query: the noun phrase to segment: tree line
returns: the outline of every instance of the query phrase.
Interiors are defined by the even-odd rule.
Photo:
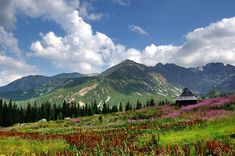
[[[5,126],[10,126],[16,123],[21,123],[34,122],[38,121],[42,119],[51,120],[61,120],[65,118],[66,117],[75,118],[73,117],[86,116],[90,116],[96,114],[105,114],[114,112],[118,112],[127,111],[135,109],[137,110],[142,108],[144,107],[155,106],[156,104],[152,97],[152,99],[151,100],[147,100],[146,104],[144,105],[139,101],[141,100],[137,100],[136,105],[134,108],[129,101],[125,104],[125,106],[120,102],[119,106],[115,105],[114,104],[111,108],[108,104],[104,103],[103,103],[102,107],[98,106],[97,102],[93,101],[90,105],[86,104],[82,106],[75,102],[69,102],[71,103],[64,101],[61,105],[51,104],[50,102],[46,102],[39,105],[37,105],[35,101],[34,104],[29,103],[28,102],[26,107],[20,107],[14,103],[13,103],[11,99],[9,102],[4,101],[0,99],[0,126],[7,127]],[[166,103],[165,101],[161,101],[158,105],[162,105]]]

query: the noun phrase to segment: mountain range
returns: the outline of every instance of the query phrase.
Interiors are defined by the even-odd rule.
[[[119,102],[128,102],[126,101],[134,102],[138,99],[144,101],[153,97],[159,100],[167,98],[169,99],[173,99],[179,95],[182,88],[187,87],[197,93],[205,93],[212,90],[223,91],[235,91],[235,67],[231,65],[225,65],[222,63],[210,63],[202,67],[188,68],[183,67],[173,64],[162,64],[160,63],[153,67],[149,67],[130,60],[126,60],[110,68],[100,74],[85,75],[78,73],[64,73],[50,77],[40,75],[28,76],[14,81],[7,85],[0,88],[0,98],[11,99],[19,101],[36,101],[39,103],[49,101],[55,103],[60,103],[64,100],[70,101],[77,101],[82,105],[92,101],[97,100],[100,106],[104,101],[111,104],[119,104]]]
[[[235,89],[235,66],[229,65],[225,65],[222,63],[210,63],[202,67],[188,68],[181,67],[174,64],[168,64],[162,65],[164,64],[158,63],[154,68],[156,72],[160,73],[171,83],[179,87],[187,87],[194,91],[194,92],[201,93],[205,93],[214,90],[223,92],[234,91]]]

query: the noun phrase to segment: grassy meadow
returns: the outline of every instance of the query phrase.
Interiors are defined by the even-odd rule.
[[[52,121],[21,124],[17,124],[13,126],[5,128],[0,128],[0,155],[59,155],[57,156],[66,155],[87,155],[91,156],[100,155],[151,155],[174,155],[178,156],[183,155],[187,156],[200,155],[218,155],[233,156],[235,153],[235,96],[225,96],[227,97],[216,98],[204,100],[195,105],[182,106],[182,107],[172,105],[156,106],[125,112],[112,113],[103,115],[96,115],[84,117],[78,117],[78,119]]]

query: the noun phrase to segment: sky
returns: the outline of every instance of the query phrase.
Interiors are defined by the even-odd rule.
[[[211,62],[220,62],[235,65],[235,0],[0,0],[0,86],[5,85],[12,81],[27,75],[46,75],[50,76],[60,73],[77,72],[85,74],[92,73],[99,73],[114,65],[115,65],[126,59],[130,59],[148,66],[153,66],[159,63],[174,63],[181,66],[188,67],[202,66]]]

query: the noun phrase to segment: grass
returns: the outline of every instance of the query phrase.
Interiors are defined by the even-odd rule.
[[[61,140],[54,140],[38,141],[13,137],[9,137],[7,138],[1,138],[0,141],[0,155],[37,155],[41,154],[52,155],[56,155],[57,152],[61,152],[65,149],[67,145],[65,141]]]
[[[234,115],[226,118],[220,119],[214,121],[210,121],[203,124],[195,125],[191,127],[187,127],[179,131],[171,130],[165,133],[159,133],[159,131],[156,131],[151,134],[147,134],[142,137],[139,137],[138,140],[140,141],[140,145],[143,145],[151,141],[152,134],[156,134],[154,135],[160,134],[160,143],[161,145],[172,144],[179,144],[190,143],[211,139],[225,139],[230,137],[230,135],[235,134],[235,124],[231,124],[231,123],[235,123],[235,117]]]
[[[166,144],[179,144],[187,142],[187,143],[191,143],[207,139],[219,139],[225,137],[229,137],[230,135],[235,133],[235,124],[231,124],[231,123],[235,123],[235,118],[234,116],[232,117],[223,119],[223,120],[209,122],[204,126],[198,126],[198,125],[188,128],[185,129],[181,131],[171,131],[168,133],[164,135],[160,136],[160,140],[161,144],[165,145]]]
[[[39,133],[52,134],[50,133],[57,134],[66,134],[75,132],[75,131],[80,128],[73,123],[69,121],[59,120],[61,121],[49,121],[44,123],[38,122],[25,124],[21,125],[22,124],[17,124],[12,127],[8,128],[8,130],[15,131],[17,131],[27,133]]]

